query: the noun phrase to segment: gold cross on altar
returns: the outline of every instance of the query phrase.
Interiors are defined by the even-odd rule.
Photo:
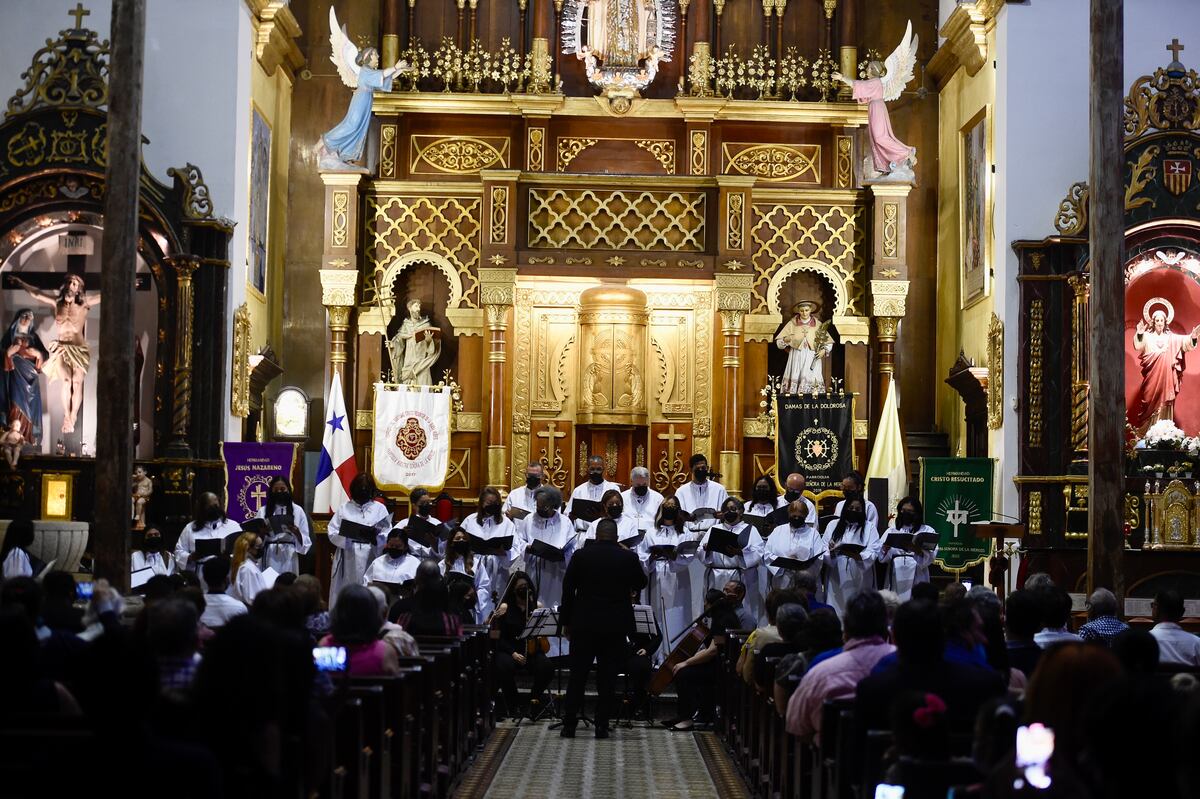
[[[673,462],[676,456],[676,447],[675,442],[686,440],[687,436],[675,432],[675,425],[669,424],[667,433],[660,433],[656,436],[657,440],[666,441],[669,450],[668,461]]]
[[[91,12],[83,7],[81,2],[77,2],[76,9],[68,9],[68,15],[75,17],[75,29],[79,30],[83,28],[82,18],[91,14]]]
[[[557,449],[557,447],[554,443],[555,439],[566,438],[567,432],[556,430],[556,422],[548,422],[545,429],[536,433],[537,437],[543,438],[548,440],[548,446]]]
[[[1185,46],[1181,44],[1177,38],[1173,38],[1171,43],[1165,48],[1172,53],[1174,62],[1179,60],[1179,53],[1185,49]]]
[[[256,501],[255,511],[260,509],[264,506],[267,493],[261,484],[256,484],[254,488],[250,493],[251,498]]]

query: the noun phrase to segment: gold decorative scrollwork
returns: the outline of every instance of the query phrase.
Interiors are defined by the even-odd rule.
[[[1028,527],[1027,533],[1032,536],[1040,536],[1042,533],[1042,491],[1036,489],[1030,492],[1028,499],[1028,513],[1027,515]]]
[[[552,421],[547,423],[546,429],[537,433],[538,437],[547,440],[548,446],[541,448],[539,459],[543,466],[545,477],[548,483],[560,489],[567,490],[567,480],[569,476],[558,441],[567,437],[567,432],[556,430],[557,423]]]
[[[993,311],[988,331],[988,341],[987,360],[989,373],[987,391],[987,407],[988,425],[990,429],[1001,429],[1003,421],[1004,357],[1004,328],[1001,320]]]
[[[615,438],[610,437],[606,444],[606,449],[604,458],[605,462],[605,471],[608,478],[616,478],[619,453],[617,443]]]
[[[639,139],[634,141],[636,146],[650,153],[663,167],[667,174],[675,175],[675,144],[674,140]]]
[[[745,196],[743,192],[730,192],[727,196],[726,239],[727,249],[734,250],[740,250],[743,245],[744,214]]]
[[[507,186],[496,185],[491,188],[491,214],[490,243],[502,245],[507,243],[508,203],[509,190]]]
[[[883,234],[883,253],[884,257],[893,259],[898,257],[898,226],[899,204],[887,201],[884,205]]]
[[[544,168],[545,146],[545,139],[546,129],[542,127],[530,127],[527,132],[527,170],[533,172],[541,172]]]
[[[1042,445],[1043,421],[1042,417],[1043,397],[1043,365],[1044,301],[1036,297],[1030,304],[1028,339],[1029,344],[1028,429],[1028,442],[1030,447],[1039,449]]]
[[[777,144],[753,144],[734,142],[722,143],[722,149],[727,173],[753,176],[769,182],[793,182],[820,183],[820,145],[810,144],[789,145]]]
[[[78,28],[61,31],[58,39],[49,42],[35,53],[30,68],[20,75],[27,83],[10,98],[7,104],[6,118],[38,109],[66,106],[71,107],[104,108],[108,103],[108,59],[110,52],[108,40],[100,41],[94,31]]]
[[[394,262],[406,253],[414,251],[433,252],[445,258],[458,272],[462,285],[463,306],[473,308],[479,307],[476,297],[479,281],[477,274],[480,259],[481,215],[481,198],[448,197],[368,196],[366,202],[367,226],[365,248],[376,279]],[[378,302],[379,291],[387,290],[377,285],[365,291],[364,303]]]
[[[1157,169],[1151,161],[1159,155],[1160,147],[1153,145],[1143,149],[1136,161],[1126,163],[1130,170],[1130,179],[1125,191],[1125,210],[1128,211],[1147,204],[1155,208],[1156,202],[1152,197],[1137,197],[1156,176]]]
[[[565,137],[558,140],[557,161],[557,172],[564,172],[573,160],[586,149],[596,144],[599,140],[594,138]]]
[[[473,174],[483,169],[508,167],[509,138],[481,138],[465,136],[436,136],[415,134],[411,138],[410,172],[418,174],[424,173]]]
[[[701,191],[672,191],[602,190],[566,188],[529,188],[528,245],[531,249],[585,249],[703,251],[705,230],[705,193]]]
[[[1071,186],[1067,196],[1060,204],[1055,220],[1055,226],[1059,233],[1065,236],[1076,236],[1082,234],[1087,225],[1087,210],[1089,191],[1087,182],[1077,182]]]
[[[335,190],[332,194],[331,237],[332,246],[336,248],[343,248],[347,247],[348,236],[349,190]]]
[[[568,265],[585,265],[589,266],[592,265],[592,259],[589,257],[569,257],[564,261]]]
[[[838,276],[846,291],[845,315],[862,315],[864,306],[866,235],[862,222],[865,211],[862,206],[820,206],[805,204],[765,204],[753,203],[751,241],[754,248],[753,262],[755,271],[754,289],[757,301],[753,313],[770,313],[768,290],[773,276],[781,265],[796,260],[819,261],[829,266]]]
[[[689,260],[685,259],[681,259],[677,261],[677,265],[684,268],[689,268],[700,269],[704,268],[704,261],[700,259]]]
[[[835,186],[839,188],[851,188],[853,181],[853,136],[836,136],[836,155]]]
[[[187,163],[183,168],[168,168],[167,174],[181,184],[184,192],[183,207],[185,216],[192,219],[211,219],[213,214],[213,206],[208,187],[204,182],[201,170],[191,163]]]
[[[707,173],[707,151],[708,135],[707,131],[701,130],[693,130],[691,133],[691,149],[690,162],[692,175],[703,175]]]
[[[251,320],[247,303],[242,303],[236,310],[234,315],[232,349],[231,396],[231,414],[236,417],[246,418],[250,411],[250,358]]]
[[[1126,139],[1136,138],[1151,129],[1164,130],[1200,130],[1200,77],[1195,70],[1172,74],[1163,68],[1158,68],[1152,76],[1141,76],[1133,85],[1124,102],[1124,128]]]
[[[396,152],[397,124],[382,124],[381,128],[380,149],[380,163],[379,170],[381,178],[391,179],[396,177]]]
[[[7,144],[7,154],[9,163],[18,167],[31,167],[36,166],[44,160],[47,141],[44,129],[40,124],[32,121],[27,121],[18,132],[11,137]]]
[[[532,265],[554,265],[556,261],[553,256],[540,257],[534,256],[528,258],[528,263]]]

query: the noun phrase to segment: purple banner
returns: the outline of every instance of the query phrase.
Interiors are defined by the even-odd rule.
[[[222,447],[226,481],[226,511],[230,520],[241,523],[257,515],[258,511],[265,505],[270,482],[277,476],[281,475],[291,480],[298,445],[290,443],[223,442]]]

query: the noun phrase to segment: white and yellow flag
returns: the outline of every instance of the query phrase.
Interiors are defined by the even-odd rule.
[[[448,468],[451,426],[449,390],[430,387],[398,386],[376,383],[374,387],[374,425],[372,455],[372,470],[374,478],[381,489],[410,491],[418,487],[438,490],[443,486]]]
[[[907,463],[903,436],[898,411],[897,392],[894,377],[890,377],[887,387],[887,393],[869,460],[867,479],[881,478],[888,480],[888,509],[880,509],[881,523],[894,511],[900,500],[906,496],[909,484]]]

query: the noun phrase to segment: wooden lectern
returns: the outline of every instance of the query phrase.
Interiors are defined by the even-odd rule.
[[[1026,531],[1026,525],[1019,523],[1009,523],[997,521],[971,523],[973,530],[977,539],[992,539],[994,544],[992,559],[1000,558],[1000,563],[991,563],[992,572],[999,570],[1002,576],[1006,573],[1008,566],[1008,560],[1002,556],[1001,551],[1004,539],[1009,538],[1022,539]],[[997,582],[993,578],[993,584],[997,589],[999,597],[1003,601],[1005,597],[1005,580],[1001,579]]]

